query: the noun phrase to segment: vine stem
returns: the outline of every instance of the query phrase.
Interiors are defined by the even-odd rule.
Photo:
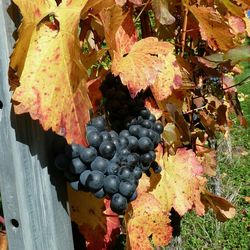
[[[182,32],[181,45],[182,46],[181,51],[181,57],[185,56],[184,55],[185,49],[186,38],[187,30],[188,14],[189,11],[187,5],[188,7],[189,1],[190,0],[187,0],[185,5],[184,14],[184,19]]]
[[[150,2],[152,0],[148,0],[144,5],[140,12],[135,19],[134,23],[135,22],[136,23],[139,19],[142,13],[146,8]]]

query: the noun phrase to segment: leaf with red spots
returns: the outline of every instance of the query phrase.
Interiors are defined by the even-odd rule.
[[[81,192],[75,192],[69,187],[68,189],[69,201],[71,212],[71,218],[79,227],[80,231],[84,236],[88,250],[92,250],[101,249],[99,250],[111,249],[114,244],[116,239],[120,232],[120,225],[118,216],[110,209],[110,201],[101,199],[96,199],[91,193]]]
[[[126,215],[127,227],[127,243],[130,249],[137,250],[143,249],[144,250],[152,250],[152,245],[156,247],[163,246],[167,245],[170,241],[172,237],[172,228],[170,225],[169,213],[162,208],[160,203],[152,194],[146,193],[140,195],[135,201],[131,203],[131,208]]]
[[[85,139],[85,125],[89,119],[89,111],[91,104],[87,92],[86,81],[87,77],[83,65],[81,64],[80,57],[81,52],[77,35],[80,18],[80,13],[87,0],[79,0],[77,1],[63,1],[54,11],[55,23],[41,22],[37,28],[33,30],[28,52],[22,71],[19,77],[20,85],[15,91],[12,98],[14,102],[14,109],[17,114],[29,112],[32,118],[39,121],[45,130],[51,129],[55,132],[66,137],[69,143],[75,142],[81,144],[86,144]],[[21,9],[24,18],[23,23],[30,21],[26,13],[27,9]],[[13,55],[22,57],[17,46]],[[27,35],[25,33],[20,33],[19,42]],[[15,57],[11,57],[11,66],[15,61]],[[59,26],[56,30],[54,28],[59,22]],[[22,65],[22,60],[17,64]],[[72,33],[67,32],[72,29]]]
[[[186,150],[185,148],[181,148],[177,150],[176,155],[170,156],[164,155],[163,160],[164,163],[160,178],[156,175],[153,176],[152,181],[154,184],[153,188],[152,193],[166,210],[169,211],[173,208],[182,216],[190,209],[194,209],[198,215],[204,215],[205,211],[204,205],[200,202],[202,190],[203,191],[206,180],[203,176],[203,168],[199,162],[196,158],[195,153],[191,150]]]
[[[112,71],[115,76],[119,75],[123,83],[127,85],[129,90],[132,97],[136,96],[139,91],[144,90],[149,86],[154,83],[160,71],[164,69],[165,63],[164,56],[172,52],[172,46],[170,43],[157,41],[159,39],[152,37],[148,37],[137,42],[133,45],[129,53],[124,55],[115,51],[114,52],[114,59],[112,63]]]

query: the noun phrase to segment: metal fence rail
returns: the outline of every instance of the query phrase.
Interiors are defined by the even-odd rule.
[[[16,116],[13,112],[10,101],[11,95],[9,88],[7,72],[8,72],[9,57],[14,43],[13,34],[16,28],[10,16],[12,12],[12,19],[16,11],[11,8],[9,0],[2,0],[0,4],[0,105],[0,187],[3,203],[4,213],[10,250],[69,250],[73,249],[73,244],[70,220],[68,212],[66,186],[64,181],[53,166],[53,161],[49,158],[50,147],[53,135],[44,132],[37,121],[32,121],[28,115]]]

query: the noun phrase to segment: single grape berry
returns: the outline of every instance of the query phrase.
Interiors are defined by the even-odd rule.
[[[118,177],[122,180],[127,180],[131,178],[132,172],[130,168],[125,166],[123,167],[121,167],[118,172]]]
[[[91,170],[98,170],[104,173],[106,173],[109,162],[108,160],[99,156],[97,156],[93,162],[91,164]]]
[[[135,189],[135,191],[131,196],[129,199],[129,202],[134,201],[137,197],[137,191]]]
[[[113,139],[118,137],[118,135],[114,130],[110,130],[112,131],[109,131],[109,133],[111,137],[111,139]]]
[[[63,154],[59,154],[55,159],[55,162],[54,163],[57,169],[64,171],[69,167],[70,163],[69,157],[68,159],[65,154],[61,153]]]
[[[91,146],[95,147],[95,148],[99,147],[102,141],[102,137],[99,132],[95,131],[90,131],[92,132],[86,134],[88,135],[86,136],[88,144]]]
[[[121,194],[126,197],[128,198],[129,197],[135,192],[136,188],[136,186],[130,182],[125,181],[121,181],[119,185],[119,190],[120,194]]]
[[[87,124],[86,129],[86,134],[93,132],[93,131],[98,132],[97,128],[89,124]]]
[[[85,185],[91,190],[96,191],[102,188],[103,187],[104,179],[104,175],[101,171],[95,170],[93,171],[91,171],[91,172],[88,176],[86,180],[86,184]]]
[[[160,122],[156,122],[158,123],[155,123],[154,128],[155,131],[160,134],[163,133],[164,128],[162,124]]]
[[[134,136],[129,136],[127,137],[128,141],[128,148],[131,152],[135,152],[137,150],[138,146],[138,139]]]
[[[102,156],[107,159],[111,159],[115,154],[116,150],[116,148],[113,142],[109,141],[103,141],[100,146],[99,149],[99,151],[101,155]]]
[[[99,199],[104,198],[105,197],[105,193],[103,188],[99,189],[98,191],[94,192],[94,196]]]
[[[114,175],[118,174],[119,169],[120,167],[117,163],[113,162],[109,162],[107,169],[108,176],[109,175]]]
[[[104,185],[103,187],[106,193],[109,194],[113,194],[118,192],[119,188],[120,180],[118,176],[114,175],[107,175],[109,176],[105,177],[104,181]]]
[[[147,120],[144,120],[141,125],[145,128],[150,129],[151,129],[153,125],[151,121]]]
[[[144,109],[140,111],[140,115],[145,119],[148,119],[151,113],[150,112],[148,109]]]
[[[139,163],[140,157],[137,153],[131,153],[133,154],[129,154],[127,157],[127,165],[131,167],[135,166]]]
[[[129,143],[127,138],[125,137],[119,137],[119,143],[121,147],[127,147],[127,146]]]
[[[110,133],[106,131],[102,131],[100,134],[103,141],[107,140],[111,140],[112,139]]]
[[[73,158],[70,165],[70,168],[69,168],[72,173],[75,174],[80,174],[87,169],[87,166],[79,159],[81,158]]]
[[[119,137],[125,137],[125,138],[129,136],[130,136],[130,132],[127,130],[123,130],[119,133]]]
[[[152,114],[151,113],[148,119],[149,121],[154,122],[156,121],[156,117]]]
[[[118,193],[117,193],[113,195],[111,199],[111,203],[110,206],[112,210],[113,211],[119,214],[125,213],[123,212],[126,210],[127,206],[127,199],[125,197]]]
[[[142,154],[140,157],[140,162],[141,162],[143,166],[148,166],[152,163],[153,159],[151,154],[149,153],[144,153],[146,154]]]
[[[139,148],[142,152],[146,152],[151,151],[154,149],[154,145],[152,141],[147,137],[144,137],[140,138],[138,142],[139,144]]]
[[[155,174],[156,172],[156,174],[161,172],[162,168],[160,167],[156,161],[154,161],[155,162],[152,162],[151,167],[153,170]]]
[[[79,179],[82,185],[85,186],[86,186],[86,180],[91,172],[90,170],[84,170],[86,171],[82,172]]]
[[[85,163],[89,163],[93,161],[97,156],[97,152],[95,148],[94,147],[91,147],[87,148],[82,148],[80,153],[80,157],[83,162]]]
[[[148,129],[143,127],[139,130],[139,135],[140,139],[142,137],[148,137],[149,135]]]
[[[71,182],[70,181],[70,185],[73,190],[78,191],[83,191],[84,189],[84,188],[79,180]]]
[[[140,179],[142,176],[142,169],[140,167],[136,166],[133,170],[133,173],[136,179]]]
[[[139,125],[131,125],[129,128],[129,133],[134,136],[139,137],[139,132],[142,127]]]
[[[90,122],[92,126],[93,126],[99,131],[104,131],[106,126],[106,122],[104,118],[105,117],[99,116],[94,118],[90,120],[92,121]]]

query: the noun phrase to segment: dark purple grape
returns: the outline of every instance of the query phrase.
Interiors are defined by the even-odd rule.
[[[85,163],[89,163],[93,161],[97,156],[97,152],[95,148],[94,147],[91,147],[87,148],[82,148],[80,153],[80,157],[83,162]]]
[[[98,131],[104,131],[106,127],[106,122],[104,118],[105,117],[99,116],[98,117],[92,118],[90,122],[91,125],[95,127]]]
[[[120,137],[119,139],[119,143],[122,148],[125,147],[127,147],[129,142],[128,143],[128,139],[125,137]]]
[[[104,179],[104,175],[101,171],[95,170],[93,171],[91,171],[86,180],[86,184],[85,184],[90,190],[95,191],[101,189],[103,187]]]
[[[81,173],[80,178],[79,178],[82,185],[85,186],[86,186],[86,180],[91,172],[90,170],[85,170],[85,171]]]
[[[102,156],[107,159],[111,159],[115,154],[116,150],[116,148],[113,142],[109,141],[103,141],[100,146],[99,149],[99,151],[101,155]]]
[[[107,169],[108,176],[109,175],[117,175],[120,167],[117,163],[113,162],[109,162]]]
[[[138,139],[134,136],[129,136],[127,137],[128,141],[128,148],[131,152],[135,152],[138,148]]]
[[[93,132],[87,133],[86,139],[87,137],[87,141],[89,145],[95,147],[95,148],[99,147],[102,141],[102,137],[99,132],[95,131],[91,131]]]
[[[97,128],[89,124],[87,124],[86,129],[86,134],[93,132],[93,131],[98,132]]]
[[[155,123],[155,124],[153,129],[159,134],[163,133],[164,128],[162,124],[159,122]]]
[[[137,194],[138,196],[136,189],[135,191],[131,196],[129,199],[129,202],[133,201],[137,198]]]
[[[136,186],[130,182],[125,181],[121,181],[119,185],[119,190],[120,194],[121,194],[126,197],[128,198],[129,197],[135,192],[136,188]]]
[[[91,168],[92,170],[96,170],[100,171],[104,173],[106,173],[109,162],[108,160],[99,156],[97,156],[93,162],[91,164]]]
[[[152,122],[148,120],[144,120],[141,125],[145,128],[150,129],[154,126],[153,125]]]
[[[154,149],[154,145],[152,141],[147,137],[144,137],[140,138],[138,142],[139,144],[139,148],[142,152],[146,152],[151,151]]]
[[[139,135],[137,135],[141,138],[142,137],[148,137],[149,136],[149,132],[147,128],[143,128],[143,126],[139,131]]]
[[[131,167],[134,166],[135,166],[139,163],[140,157],[137,153],[131,153],[133,154],[129,154],[127,157],[127,165]]]
[[[152,160],[153,162],[156,158],[156,155],[154,151],[149,151],[150,156],[151,155]]]
[[[151,113],[150,112],[148,109],[144,109],[140,111],[140,115],[145,119],[148,119]]]
[[[152,163],[154,159],[153,159],[151,154],[149,153],[144,153],[146,154],[142,154],[140,157],[140,162],[141,162],[143,166],[148,166]]]
[[[129,133],[134,136],[139,137],[139,132],[142,127],[139,125],[131,125],[129,128]]]
[[[117,193],[113,195],[111,199],[111,203],[110,206],[113,212],[114,211],[116,213],[120,214],[124,213],[127,207],[127,199],[125,197],[118,193]]]
[[[124,166],[125,167],[121,167],[118,172],[118,177],[122,180],[129,180],[131,178],[132,174],[132,170],[128,167]]]
[[[160,167],[156,161],[154,161],[151,165],[152,170],[153,168],[154,173],[156,173],[156,174],[161,172],[162,168]]]
[[[148,119],[149,121],[154,122],[156,121],[156,119],[155,115],[151,114],[150,115]]]
[[[65,154],[60,154],[55,158],[55,162],[54,163],[57,169],[64,171],[69,167],[70,163],[70,159],[68,157],[67,158]]]
[[[102,131],[100,134],[100,135],[102,139],[102,141],[109,140],[110,142],[112,138],[111,137],[110,133],[106,131]]]
[[[75,174],[80,174],[87,169],[87,166],[79,159],[81,158],[76,158],[72,159],[70,166],[70,168],[69,168],[72,173]]]
[[[118,134],[113,130],[112,129],[109,133],[111,137],[111,139],[118,138]]]
[[[103,188],[100,189],[95,192],[94,191],[94,196],[99,199],[104,198],[106,194],[105,193]]]
[[[136,179],[140,179],[142,176],[142,169],[140,167],[136,166],[133,170],[133,173]]]
[[[109,194],[113,194],[118,192],[119,188],[120,180],[118,176],[114,175],[107,175],[109,176],[105,177],[104,181],[104,185],[103,187],[106,193]]]
[[[126,137],[130,136],[130,134],[128,130],[123,130],[119,133],[119,137],[123,137],[128,138]]]

